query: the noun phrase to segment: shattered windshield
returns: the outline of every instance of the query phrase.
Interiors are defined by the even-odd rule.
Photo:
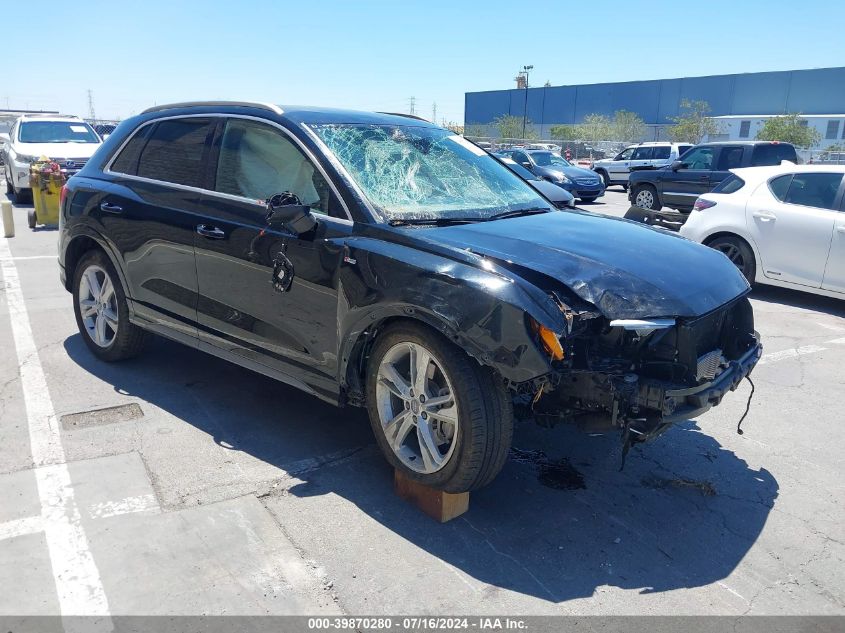
[[[343,166],[370,201],[389,220],[469,218],[486,219],[501,213],[540,208],[549,209],[548,203],[527,184],[487,153],[461,137],[443,129],[413,126],[349,124],[312,125],[314,131]]]
[[[531,157],[537,166],[571,166],[571,164],[563,158],[551,152],[532,152]]]

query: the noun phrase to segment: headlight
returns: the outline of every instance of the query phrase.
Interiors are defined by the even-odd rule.
[[[31,164],[37,161],[37,157],[28,155],[20,154],[16,154],[14,159],[15,161],[24,163]]]
[[[559,172],[554,172],[552,177],[556,183],[565,184],[571,182],[564,174]]]

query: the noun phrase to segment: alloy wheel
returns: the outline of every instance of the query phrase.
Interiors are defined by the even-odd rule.
[[[651,190],[647,189],[641,189],[637,194],[635,200],[635,205],[641,208],[648,209],[653,208],[654,202],[654,195]]]
[[[79,308],[82,321],[88,335],[95,344],[103,348],[107,348],[113,343],[118,331],[118,319],[117,298],[114,286],[108,274],[102,267],[92,264],[86,268],[80,279],[78,291]]]
[[[452,384],[442,365],[429,350],[417,343],[404,342],[395,345],[386,352],[379,365],[376,387],[376,396],[379,418],[386,441],[402,464],[414,471],[425,474],[435,473],[445,466],[454,452],[458,437],[459,417]]]
[[[735,244],[723,242],[716,245],[715,248],[727,256],[734,265],[736,265],[744,274],[746,266],[745,258],[741,250]]]

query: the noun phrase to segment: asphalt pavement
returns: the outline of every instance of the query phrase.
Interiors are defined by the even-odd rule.
[[[16,238],[0,239],[0,588],[0,615],[88,614],[102,616],[152,614],[845,614],[845,535],[842,396],[845,391],[845,302],[777,289],[758,288],[751,295],[766,354],[753,375],[756,389],[741,437],[735,430],[751,392],[747,382],[710,413],[676,426],[653,444],[634,448],[620,473],[620,441],[616,435],[588,436],[566,426],[547,429],[525,422],[517,427],[511,459],[491,486],[472,494],[468,514],[441,526],[392,493],[392,474],[376,448],[363,410],[336,409],[290,387],[175,343],[156,338],[140,358],[116,364],[99,363],[88,351],[77,332],[70,296],[58,282],[55,228],[26,229],[26,206],[15,206]],[[617,186],[585,210],[622,216],[629,204]]]

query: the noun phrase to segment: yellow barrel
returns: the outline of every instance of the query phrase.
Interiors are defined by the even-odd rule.
[[[42,224],[51,225],[58,224],[59,217],[61,189],[66,179],[56,165],[48,160],[40,160],[32,164],[30,172],[30,181],[33,195],[34,211],[29,216],[29,228],[35,228],[36,224]]]

